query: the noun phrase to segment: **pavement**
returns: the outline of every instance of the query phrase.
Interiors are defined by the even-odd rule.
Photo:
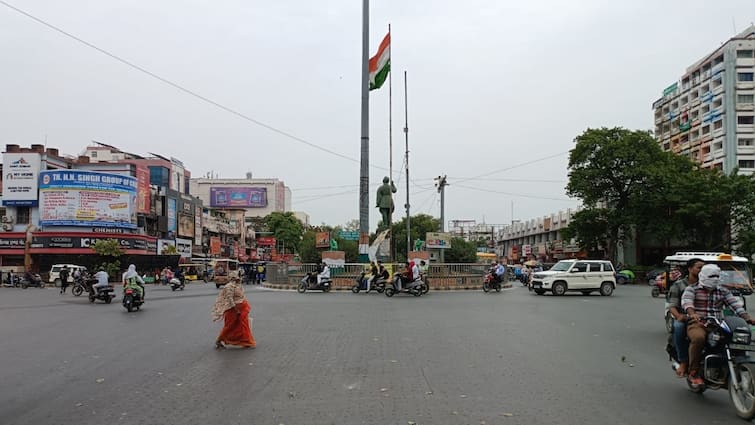
[[[671,371],[664,349],[666,336],[662,316],[663,300],[651,298],[648,286],[619,287],[611,298],[597,295],[537,296],[518,285],[495,294],[479,291],[433,292],[423,296],[309,292],[305,294],[246,285],[258,348],[215,350],[212,344],[222,324],[210,320],[210,310],[217,292],[212,284],[191,283],[184,291],[172,292],[166,286],[147,287],[147,302],[141,311],[128,314],[120,304],[120,292],[112,305],[59,294],[57,288],[0,289],[0,358],[5,360],[0,372],[0,423],[9,425],[72,424],[478,424],[740,424],[724,391],[710,391],[701,396],[691,393]]]

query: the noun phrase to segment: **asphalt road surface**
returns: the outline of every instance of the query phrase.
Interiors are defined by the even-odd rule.
[[[518,286],[500,293],[467,292],[434,292],[422,297],[345,293],[299,293],[246,287],[252,310],[256,350],[214,350],[213,342],[222,324],[210,321],[210,310],[217,292],[212,285],[191,283],[183,292],[171,292],[167,286],[147,287],[147,302],[141,311],[128,314],[120,304],[120,292],[112,305],[59,294],[56,288],[0,288],[0,423],[8,425],[73,424],[468,424],[741,424],[724,390],[695,395],[672,372],[667,361],[661,299],[652,299],[648,286],[620,287],[610,298],[597,295],[537,296]]]

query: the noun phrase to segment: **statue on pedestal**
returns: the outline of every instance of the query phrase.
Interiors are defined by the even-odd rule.
[[[391,215],[394,210],[394,205],[392,197],[392,193],[396,193],[397,189],[391,180],[387,176],[383,178],[383,184],[377,189],[377,206],[382,216],[382,225],[388,227],[391,223]]]

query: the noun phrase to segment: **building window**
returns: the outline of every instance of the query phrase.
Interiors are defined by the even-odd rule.
[[[737,58],[749,58],[747,59],[753,58],[753,51],[751,50],[737,50]]]
[[[737,74],[738,78],[738,81],[743,82],[752,82],[753,80],[753,76],[754,76],[753,72],[742,72]]]
[[[97,151],[91,151],[91,157],[93,158],[97,158]]]
[[[737,103],[754,103],[755,99],[755,96],[752,94],[738,94],[737,97]]]
[[[753,139],[749,138],[741,138],[739,139],[738,140],[738,145],[741,146],[753,146]]]
[[[723,124],[723,120],[720,120],[714,123],[714,130],[716,130],[721,129]]]
[[[738,116],[737,119],[738,125],[752,125],[755,121],[754,117],[751,115],[749,116]]]
[[[739,168],[746,168],[750,169],[755,168],[755,160],[739,160],[738,163]]]
[[[17,207],[16,210],[16,223],[19,224],[29,224],[30,220],[30,208],[28,207]]]

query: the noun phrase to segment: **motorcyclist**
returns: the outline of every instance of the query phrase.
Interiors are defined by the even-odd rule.
[[[755,324],[755,320],[752,320],[745,310],[743,302],[735,297],[729,290],[720,284],[721,269],[716,264],[705,264],[699,272],[699,284],[692,286],[688,286],[684,291],[682,297],[682,307],[687,314],[688,318],[687,334],[690,341],[689,352],[689,372],[688,380],[691,386],[698,387],[705,384],[699,373],[702,361],[702,354],[709,329],[704,326],[704,318],[711,316],[721,320],[723,316],[722,305],[726,304],[736,314],[751,324]]]
[[[105,271],[103,267],[100,267],[98,272],[93,276],[97,279],[97,283],[92,286],[92,288],[95,292],[94,293],[95,297],[99,295],[99,290],[109,286],[109,274]]]
[[[369,292],[372,284],[379,278],[379,270],[377,265],[375,262],[371,262],[370,265],[369,270],[370,274],[368,278],[367,276],[366,283],[366,290]]]
[[[141,277],[136,271],[136,268],[134,264],[130,264],[126,272],[124,272],[122,276],[122,280],[124,291],[127,289],[133,289],[139,296],[143,303],[145,299],[145,294],[144,281]]]
[[[326,279],[330,279],[330,270],[328,266],[325,262],[322,262],[320,267],[321,271],[317,274],[317,285],[320,286],[323,280]]]
[[[672,334],[672,339],[677,355],[680,364],[676,371],[678,376],[683,377],[687,375],[689,363],[689,343],[687,339],[687,316],[683,313],[681,298],[684,291],[688,286],[697,284],[699,272],[705,263],[702,259],[694,258],[687,261],[687,276],[680,278],[680,273],[676,270],[671,272],[670,280],[674,282],[670,288],[666,299],[670,313],[674,319]]]
[[[174,278],[179,280],[179,281],[182,285],[184,282],[185,277],[182,269],[179,267],[174,274]]]
[[[497,262],[494,259],[491,263],[491,270],[490,272],[495,282],[499,283],[499,284],[503,282],[503,278],[505,273],[505,268],[502,264]]]

